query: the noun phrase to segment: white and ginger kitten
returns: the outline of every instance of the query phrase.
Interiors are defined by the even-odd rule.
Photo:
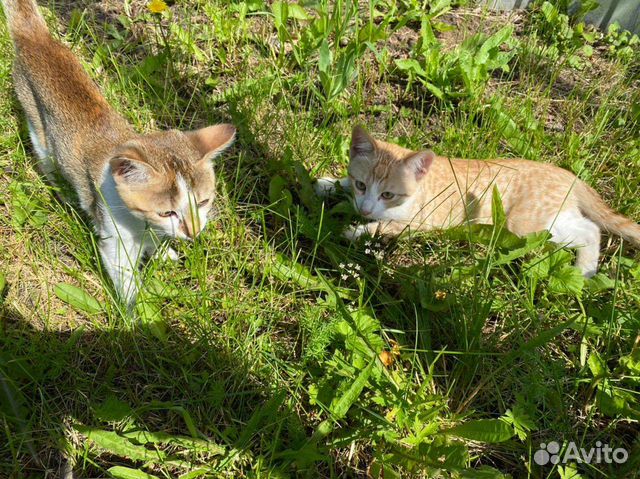
[[[440,157],[428,150],[417,152],[375,139],[358,125],[353,130],[347,178],[342,179],[320,178],[316,184],[316,191],[322,195],[333,192],[338,182],[345,190],[353,192],[355,207],[362,216],[373,221],[350,229],[344,234],[352,240],[363,234],[397,235],[405,230],[422,230],[445,229],[466,223],[491,224],[492,191],[497,186],[506,214],[506,226],[513,233],[520,236],[544,230],[551,232],[551,241],[577,250],[576,265],[587,278],[597,273],[600,245],[601,229],[615,234],[640,247],[640,225],[610,209],[596,192],[573,174],[553,165],[518,159],[503,159],[486,161],[457,159]]]
[[[52,38],[33,0],[2,0],[15,50],[13,77],[17,96],[26,114],[32,142],[43,172],[52,178],[57,171],[74,187],[83,210],[92,218],[98,236],[102,262],[111,279],[120,298],[131,306],[135,299],[139,285],[138,268],[141,257],[156,250],[158,237],[194,238],[205,226],[215,195],[215,177],[210,161],[233,142],[236,129],[230,124],[221,124],[187,132],[173,130],[140,135],[110,106],[69,49]]]

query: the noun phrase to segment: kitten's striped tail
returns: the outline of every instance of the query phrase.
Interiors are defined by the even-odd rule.
[[[48,31],[46,24],[38,9],[35,0],[2,0],[3,9],[6,16],[10,34],[13,39],[19,36],[32,36],[35,34]]]
[[[638,247],[640,247],[640,225],[628,218],[619,214],[609,207],[594,189],[581,181],[579,181],[575,186],[574,190],[579,202],[579,206],[582,214],[593,221],[601,228],[620,237]]]

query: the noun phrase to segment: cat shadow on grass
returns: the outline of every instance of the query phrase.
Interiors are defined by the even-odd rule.
[[[37,328],[7,305],[0,307],[0,412],[4,425],[0,443],[0,477],[63,477],[68,467],[64,451],[74,450],[74,477],[102,477],[106,469],[117,464],[132,467],[142,467],[145,461],[135,461],[121,452],[129,446],[139,446],[144,443],[124,438],[137,432],[170,436],[160,448],[168,463],[172,459],[192,460],[192,466],[211,467],[213,472],[239,468],[260,458],[266,472],[286,469],[289,464],[272,456],[302,448],[308,441],[309,432],[298,414],[287,405],[285,392],[270,387],[272,379],[251,368],[246,358],[207,334],[192,339],[179,332],[170,332],[164,342],[143,328],[94,329],[82,328],[56,331]],[[88,457],[83,452],[92,442],[85,439],[87,427],[108,431],[118,443],[110,450],[93,446]],[[147,471],[187,472],[184,468],[160,465],[147,467]],[[180,457],[180,444],[189,444],[189,438],[198,439],[198,445]],[[148,452],[153,456],[154,446],[147,443]]]

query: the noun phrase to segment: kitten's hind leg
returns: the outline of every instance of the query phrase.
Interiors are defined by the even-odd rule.
[[[57,168],[56,164],[47,146],[47,141],[42,128],[35,127],[29,120],[27,120],[30,138],[35,153],[38,159],[38,167],[42,174],[53,184],[55,184]]]
[[[51,154],[48,143],[42,118],[42,113],[37,103],[32,89],[27,79],[27,75],[23,74],[20,64],[16,64],[14,72],[14,83],[16,94],[26,114],[29,133],[30,138],[34,152],[38,159],[38,166],[41,171],[49,180],[53,182],[55,175],[56,167]]]
[[[598,226],[590,220],[586,218],[578,211],[568,211],[559,213],[548,228],[552,235],[551,241],[555,243],[564,245],[570,248],[575,248],[577,257],[575,266],[579,268],[585,277],[589,278],[597,273],[600,248],[600,230]]]
[[[29,135],[35,152],[39,159],[43,160],[49,157],[49,152],[47,146],[46,138],[42,129],[34,126],[31,121],[27,120],[28,127],[29,131]]]
[[[314,184],[314,189],[317,195],[323,197],[328,195],[333,194],[337,191],[337,184],[346,192],[351,192],[351,183],[348,177],[345,177],[341,179],[337,179],[329,177],[324,177],[316,180]]]

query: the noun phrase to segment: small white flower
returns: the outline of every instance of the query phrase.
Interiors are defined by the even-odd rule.
[[[339,266],[340,269],[344,269],[345,268],[345,264],[344,263],[340,263]]]
[[[372,254],[372,250],[368,248],[365,249],[365,254]]]
[[[361,266],[359,264],[355,264],[354,266],[354,270],[356,271],[360,271],[361,270]]]
[[[341,277],[342,280],[347,280],[349,277],[349,275],[347,274],[342,274]]]

